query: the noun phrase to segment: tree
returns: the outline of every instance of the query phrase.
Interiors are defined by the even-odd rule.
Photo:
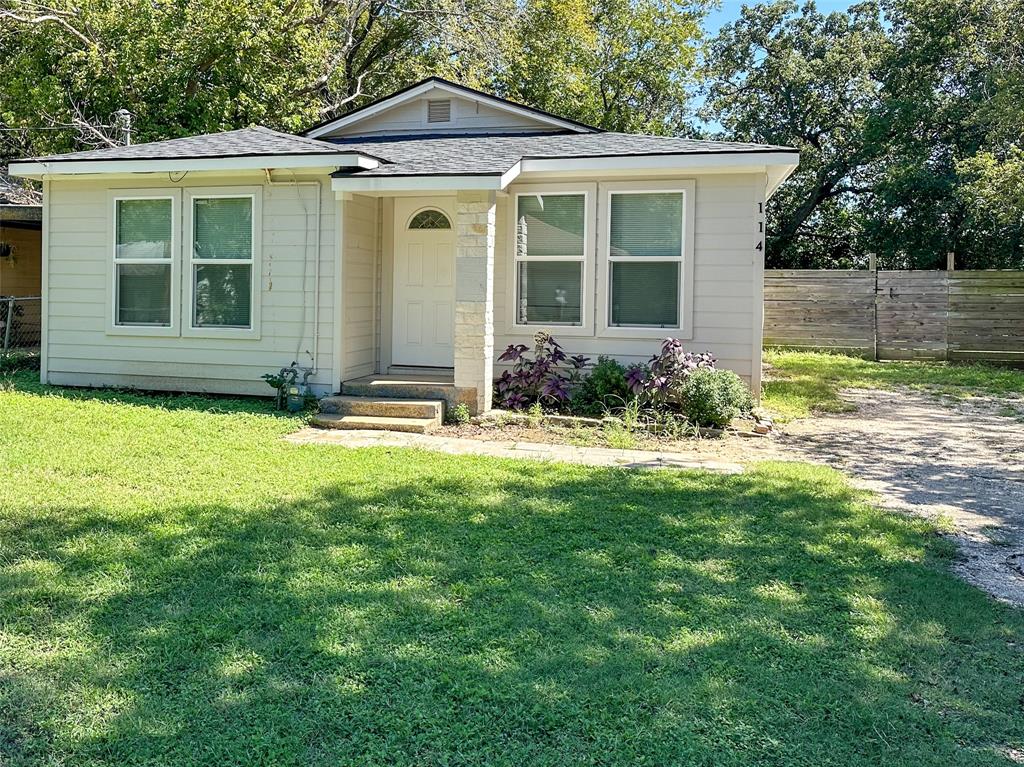
[[[6,154],[35,154],[116,142],[111,117],[121,107],[133,112],[139,141],[236,128],[256,123],[295,131],[317,120],[336,115],[419,76],[425,70],[461,75],[482,61],[492,61],[505,49],[495,31],[513,10],[512,0],[193,0],[157,4],[146,0],[55,0],[48,7],[29,0],[0,0],[0,50],[6,75],[0,85],[0,126],[26,129],[23,134],[7,132]],[[68,131],[36,130],[64,126]]]
[[[611,130],[668,134],[689,133],[689,86],[693,85],[702,30],[700,26],[711,0],[526,0],[515,27],[506,67],[494,73],[495,90],[510,98]]]
[[[793,0],[781,0],[763,5],[744,6],[739,20],[724,27],[708,48],[706,71],[709,81],[702,117],[720,124],[730,138],[796,147],[801,150],[800,169],[768,205],[768,250],[774,266],[828,265],[845,267],[864,257],[857,246],[861,226],[854,212],[857,197],[871,193],[865,173],[883,150],[878,138],[886,130],[871,118],[881,97],[877,74],[890,46],[877,4],[871,1],[852,6],[848,13],[820,14],[812,1],[799,7]]]
[[[944,265],[947,251],[955,251],[961,268],[1024,266],[1024,224],[1013,206],[1020,205],[1012,182],[1020,164],[1014,149],[1024,145],[1020,115],[1024,113],[1024,40],[1018,20],[1024,9],[1024,0],[885,0],[883,8],[870,1],[853,6],[845,13],[820,14],[812,1],[800,7],[790,0],[745,8],[739,21],[724,28],[711,44],[706,69],[709,80],[703,117],[720,122],[727,137],[793,145],[801,150],[801,167],[769,205],[768,263],[777,266],[839,267],[866,263],[868,252],[878,253],[879,263],[890,268],[936,268]]]
[[[873,167],[872,182],[874,192],[870,210],[865,210],[866,248],[878,252],[881,263],[902,268],[942,268],[947,252],[954,251],[961,269],[1024,265],[1020,228],[991,215],[991,210],[973,203],[977,197],[964,188],[979,167],[972,160],[993,150],[1004,153],[1007,140],[1020,139],[1022,102],[1006,85],[1019,77],[1020,56],[1014,65],[1010,35],[1017,27],[1011,4],[1002,0],[949,0],[940,4],[923,0],[889,0],[884,7],[893,43],[881,73],[883,102],[878,120],[892,128],[885,140],[885,151]],[[1016,136],[1006,132],[1010,122],[1000,113],[1013,103],[1016,114]]]

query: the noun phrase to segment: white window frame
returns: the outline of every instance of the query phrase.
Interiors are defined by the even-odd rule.
[[[107,290],[108,289],[106,335],[143,336],[180,336],[180,224],[181,190],[170,188],[139,188],[134,189],[116,189],[108,191],[108,227],[107,241],[109,248]],[[130,200],[167,199],[171,201],[170,292],[170,322],[169,326],[118,324],[117,302],[118,298],[117,277],[118,265],[168,263],[164,260],[150,259],[120,259],[117,254],[117,219],[119,202]]]
[[[691,340],[693,335],[694,206],[696,182],[692,179],[682,180],[605,182],[601,184],[600,209],[598,215],[600,234],[598,249],[598,286],[599,324],[598,337],[660,339],[671,336],[683,340]],[[679,257],[610,257],[611,229],[611,201],[614,194],[666,193],[674,192],[683,194],[682,249]],[[611,264],[620,261],[636,263],[652,262],[678,262],[680,278],[678,302],[679,310],[678,325],[670,327],[626,326],[611,324]]]
[[[191,187],[185,189],[183,233],[184,263],[183,277],[185,284],[183,292],[184,296],[182,311],[187,313],[187,321],[182,322],[182,335],[193,337],[245,339],[260,339],[260,299],[262,292],[262,186],[239,187]],[[195,327],[195,265],[212,264],[221,265],[251,265],[250,327],[246,328]],[[194,255],[195,228],[194,213],[194,200],[199,199],[233,199],[246,198],[251,199],[252,211],[252,259],[197,259]]]
[[[508,271],[506,280],[507,330],[508,335],[534,335],[541,330],[547,330],[557,337],[564,336],[594,336],[594,312],[593,308],[594,280],[593,268],[595,251],[594,223],[596,219],[597,183],[578,183],[574,184],[525,184],[515,185],[509,189],[508,232],[507,239],[509,254],[506,260]],[[518,255],[518,197],[572,195],[584,195],[584,252],[580,257],[542,256],[527,257]],[[579,259],[582,263],[581,276],[581,326],[537,323],[523,324],[519,322],[518,302],[519,266],[520,262],[566,262]]]

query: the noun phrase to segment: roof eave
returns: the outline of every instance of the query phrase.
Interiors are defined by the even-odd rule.
[[[116,159],[65,159],[16,161],[9,164],[9,175],[39,180],[44,177],[95,174],[117,174],[159,172],[257,170],[268,169],[334,169],[344,167],[348,168],[371,169],[378,167],[380,160],[362,153],[339,152],[335,153],[308,153],[210,156],[186,158]]]
[[[502,191],[519,175],[521,163],[517,163],[503,173],[399,174],[380,176],[362,176],[358,174],[332,177],[332,191],[339,193],[370,193],[423,192],[479,191]]]
[[[724,169],[739,173],[745,168],[762,168],[768,165],[780,165],[796,167],[799,155],[795,152],[767,149],[731,151],[712,150],[700,152],[674,152],[622,155],[600,155],[565,157],[522,157],[522,173],[543,172],[580,172],[618,170],[655,170]]]

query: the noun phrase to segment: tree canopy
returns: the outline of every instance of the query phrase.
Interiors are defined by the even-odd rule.
[[[880,264],[894,268],[937,268],[951,250],[962,268],[1024,266],[1020,189],[1014,174],[1021,169],[1023,38],[1016,20],[1024,10],[1021,0],[891,0],[857,3],[844,13],[821,14],[812,1],[799,6],[791,0],[779,0],[747,8],[710,43],[705,70],[707,100],[701,114],[721,124],[727,136],[794,145],[801,150],[801,168],[769,205],[769,251],[773,266],[837,267],[863,264],[869,253],[877,253]]]
[[[702,25],[712,0],[81,0],[0,0],[0,49],[5,75],[0,84],[0,163],[13,157],[116,144],[122,139],[115,114],[130,111],[137,142],[260,124],[291,131],[345,112],[432,73],[611,130],[772,142],[800,148],[802,165],[769,204],[767,259],[771,266],[833,267],[863,265],[872,251],[885,266],[935,268],[954,250],[960,267],[1024,267],[1024,30],[1024,0],[866,0],[842,12],[820,13],[813,1],[771,0],[743,7],[739,18],[708,39]]]

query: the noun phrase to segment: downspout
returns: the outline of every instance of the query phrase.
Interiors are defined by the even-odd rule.
[[[296,196],[303,208],[306,221],[307,233],[309,213],[307,205],[298,191],[299,186],[314,186],[316,190],[315,199],[316,212],[315,219],[314,244],[313,250],[315,255],[314,274],[314,285],[312,351],[313,360],[311,374],[318,374],[319,346],[320,275],[321,251],[321,218],[322,214],[321,203],[322,185],[319,180],[299,182],[294,178],[290,181],[273,181],[270,169],[264,169],[267,186],[291,186],[296,188]],[[304,264],[309,256],[304,252]],[[299,341],[300,350],[304,334]],[[303,283],[303,293],[306,288]]]

